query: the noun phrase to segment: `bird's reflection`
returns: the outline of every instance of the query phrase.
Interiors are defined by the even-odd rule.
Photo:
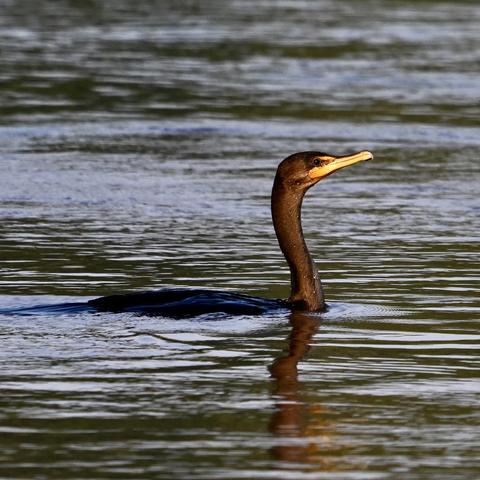
[[[274,381],[273,395],[276,408],[270,423],[270,431],[276,438],[276,445],[272,448],[271,453],[276,460],[298,464],[309,470],[336,470],[333,464],[320,452],[322,445],[330,443],[334,427],[328,420],[328,413],[318,404],[305,399],[298,378],[297,366],[299,362],[308,352],[313,337],[320,327],[320,320],[318,316],[306,313],[293,312],[290,316],[291,331],[288,340],[288,348],[285,354],[277,358],[269,368]]]

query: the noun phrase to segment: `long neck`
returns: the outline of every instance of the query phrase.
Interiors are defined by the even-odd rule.
[[[312,311],[325,309],[324,297],[317,269],[305,243],[301,223],[301,209],[304,192],[290,188],[279,179],[275,178],[272,192],[271,203],[273,223],[279,244],[289,266],[291,275],[291,293],[288,300],[295,308]]]

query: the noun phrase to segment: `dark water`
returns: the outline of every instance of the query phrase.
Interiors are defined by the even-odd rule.
[[[270,223],[269,196],[276,163],[295,150],[316,149],[340,154],[367,148],[376,154],[375,161],[345,170],[312,189],[304,203],[304,229],[321,273],[331,310],[320,316],[206,317],[183,320],[102,314],[0,315],[0,479],[173,479],[472,479],[480,477],[480,306],[478,290],[480,277],[480,127],[479,123],[480,7],[477,2],[381,1],[76,2],[9,1],[0,2],[0,309],[84,300],[107,293],[172,286],[209,286],[280,298],[288,296],[288,274]]]

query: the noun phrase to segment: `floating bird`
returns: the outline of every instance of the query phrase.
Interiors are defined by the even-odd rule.
[[[359,162],[373,159],[373,155],[368,151],[362,151],[348,156],[335,156],[316,151],[309,151],[292,154],[279,164],[274,181],[271,198],[271,207],[273,223],[280,248],[283,253],[290,268],[291,282],[291,291],[288,300],[267,299],[232,292],[203,289],[174,288],[155,291],[106,296],[88,301],[88,305],[98,312],[134,312],[152,315],[161,315],[173,317],[185,317],[218,312],[234,315],[250,315],[261,314],[280,309],[288,309],[294,311],[324,311],[326,306],[318,271],[306,245],[301,224],[301,207],[304,196],[309,188],[336,171]]]

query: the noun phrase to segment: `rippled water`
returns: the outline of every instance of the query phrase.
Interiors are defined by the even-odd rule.
[[[304,231],[320,270],[330,308],[326,314],[249,317],[205,317],[183,320],[102,314],[0,315],[0,478],[10,479],[52,478],[318,479],[472,479],[480,476],[479,285],[480,276],[479,45],[477,2],[236,1],[220,2],[21,2],[3,1],[0,13],[0,286],[0,310],[88,299],[110,293],[180,285],[225,288],[271,297],[287,297],[289,276],[270,225],[269,196],[276,164],[295,150],[318,149],[333,153],[372,149],[376,160],[341,171],[310,191],[303,206]]]

